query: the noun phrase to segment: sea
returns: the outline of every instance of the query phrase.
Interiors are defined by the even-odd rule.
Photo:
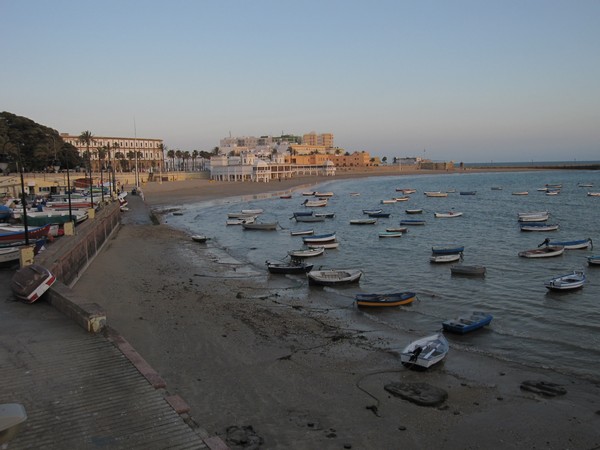
[[[282,276],[295,279],[308,298],[328,298],[323,292],[342,298],[348,315],[356,314],[355,293],[417,292],[417,301],[405,306],[360,311],[374,323],[386,323],[392,329],[413,330],[423,336],[440,330],[442,321],[476,310],[491,313],[494,317],[489,327],[463,336],[448,336],[451,346],[534,367],[542,367],[600,382],[600,267],[587,265],[587,257],[599,253],[600,249],[567,250],[559,257],[533,259],[518,257],[520,251],[537,248],[547,237],[556,242],[590,238],[593,244],[600,245],[600,197],[587,196],[587,192],[600,190],[600,171],[572,170],[538,170],[532,171],[389,176],[339,180],[297,188],[289,199],[279,198],[283,191],[180,206],[177,215],[168,215],[168,224],[193,234],[205,234],[210,238],[209,245],[223,249],[231,256],[273,279]],[[359,284],[338,288],[309,286],[304,275],[269,275],[264,261],[285,260],[288,251],[302,248],[302,237],[289,235],[291,231],[313,229],[315,234],[335,232],[340,247],[308,260],[318,268],[359,269],[364,272]],[[450,265],[430,263],[432,246],[464,245],[463,264],[486,266],[486,277],[466,277],[451,274]],[[314,208],[315,212],[334,212],[336,217],[318,223],[296,223],[292,213],[306,210],[303,191],[334,192],[325,208]],[[264,209],[259,221],[280,223],[277,231],[251,231],[235,225],[226,226],[227,214],[243,209]],[[549,223],[559,224],[559,230],[547,232],[522,232],[518,223],[518,212],[550,211]],[[551,292],[543,285],[548,279],[574,271],[584,269],[587,279],[583,289],[567,292]],[[400,238],[380,238],[379,233],[390,227],[398,227],[401,219],[425,219],[425,226],[413,226]],[[392,214],[387,218],[380,218],[375,225],[350,225],[350,220],[364,218],[363,209],[381,209]],[[408,201],[386,204],[381,201],[402,196],[396,189],[416,189]],[[462,217],[434,218],[434,212],[463,212]],[[562,185],[559,195],[546,195],[546,185]],[[447,191],[449,196],[438,198],[424,196],[425,191]],[[405,209],[424,209],[421,215],[406,214]],[[529,195],[512,195],[525,190]],[[470,191],[475,195],[461,195]]]

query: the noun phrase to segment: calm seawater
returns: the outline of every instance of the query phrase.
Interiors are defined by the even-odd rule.
[[[600,247],[600,197],[587,196],[587,191],[600,191],[600,171],[533,171],[535,172],[455,174],[378,177],[336,181],[295,191],[291,200],[268,195],[241,199],[228,199],[223,203],[186,205],[181,216],[168,216],[168,223],[172,226],[211,237],[211,245],[221,247],[238,260],[254,265],[258,271],[266,271],[265,260],[284,259],[288,251],[302,248],[302,237],[290,236],[290,231],[313,228],[316,234],[336,232],[340,246],[319,257],[309,259],[316,267],[361,269],[364,273],[359,285],[340,289],[338,293],[348,298],[348,315],[354,312],[353,295],[358,292],[415,291],[419,300],[408,306],[364,312],[376,322],[389,322],[393,327],[430,333],[440,329],[442,321],[472,310],[489,311],[494,317],[490,327],[464,336],[448,336],[452,346],[534,366],[541,366],[598,380],[600,364],[600,267],[587,266],[587,255],[600,254],[600,250],[566,250],[562,257],[531,259],[517,257],[519,251],[535,248],[547,237],[557,240],[591,239]],[[488,271],[484,279],[451,275],[449,264],[430,264],[431,246],[450,243],[465,245],[463,264],[485,265]],[[305,210],[301,191],[335,192],[326,208],[315,208],[315,212],[335,212],[335,218],[316,223],[295,223],[292,212]],[[278,221],[282,228],[277,231],[245,231],[239,226],[224,226],[228,213],[250,208],[262,208],[265,212],[258,218],[264,222]],[[551,232],[521,232],[518,225],[517,212],[550,210],[550,223],[558,223],[561,229]],[[576,269],[585,269],[587,282],[583,289],[565,293],[548,292],[543,282]],[[426,226],[413,226],[400,238],[379,238],[377,233],[398,225],[402,218],[424,218]],[[390,218],[379,219],[376,225],[350,225],[349,220],[365,218],[361,210],[378,208],[391,213]],[[408,201],[381,205],[381,200],[402,196],[395,188],[413,188],[417,190]],[[560,195],[550,196],[537,190],[548,184],[563,184]],[[463,217],[434,219],[434,213],[452,210],[463,212]],[[447,198],[426,198],[423,191],[452,191]],[[407,215],[404,209],[423,208],[423,215]],[[460,195],[460,191],[476,191],[476,195]],[[518,191],[529,191],[527,196],[511,195]],[[594,187],[578,187],[583,183],[593,183]],[[313,288],[309,287],[306,281],[307,296]]]

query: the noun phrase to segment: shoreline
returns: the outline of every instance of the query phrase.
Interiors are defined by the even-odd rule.
[[[365,327],[358,312],[344,322],[336,312],[343,306],[331,293],[318,291],[318,303],[299,293],[290,280],[267,281],[268,276],[231,259],[222,249],[199,246],[184,232],[137,217],[128,216],[132,211],[123,215],[123,227],[73,289],[105,307],[110,326],[120,331],[191,406],[194,419],[204,428],[226,440],[230,425],[249,439],[257,436],[264,439],[263,448],[396,448],[401,444],[410,448],[529,448],[542,445],[552,448],[592,448],[600,444],[596,429],[600,420],[600,395],[597,385],[546,370],[530,368],[455,349],[442,365],[422,374],[400,367],[396,348],[407,339],[399,331],[380,326],[374,331]],[[160,185],[144,187],[145,201],[151,208],[277,192],[280,182],[246,186],[240,182],[212,185],[205,180],[199,180],[159,192]],[[390,395],[382,387],[389,382],[426,382],[447,390],[450,398],[439,408],[421,407]],[[520,383],[531,378],[565,385],[568,394],[553,399],[520,390]],[[332,177],[308,183],[289,183],[284,189],[299,189],[342,178]],[[112,280],[102,293],[95,289],[99,280]]]

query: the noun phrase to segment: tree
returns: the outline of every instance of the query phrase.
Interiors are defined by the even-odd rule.
[[[194,149],[191,155],[192,161],[192,170],[195,171],[196,167],[196,159],[197,159],[199,155],[199,151]]]
[[[167,152],[167,156],[172,162],[171,166],[171,170],[174,170],[175,166],[175,150],[168,150]]]
[[[387,156],[385,156],[380,160],[384,163],[388,162],[387,161]]]
[[[175,152],[175,156],[177,159],[178,170],[182,171],[181,170],[181,162],[182,156],[183,154],[181,150],[176,150]]]
[[[81,133],[78,138],[78,141],[86,146],[86,151],[85,156],[90,162],[90,172],[92,171],[91,160],[90,145],[92,144],[94,137],[91,132],[86,130],[86,131],[81,132]]]

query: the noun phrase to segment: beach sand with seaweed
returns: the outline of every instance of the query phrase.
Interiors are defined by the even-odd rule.
[[[305,295],[295,287],[306,280],[271,277],[229,257],[222,248],[193,242],[189,235],[150,218],[150,210],[189,203],[312,186],[332,178],[309,177],[270,183],[228,183],[199,180],[165,183],[149,183],[143,186],[145,205],[139,197],[131,198],[131,210],[123,214],[123,225],[73,288],[76,292],[106,308],[108,325],[123,335],[166,381],[170,393],[180,395],[190,405],[192,418],[211,435],[219,435],[231,448],[298,449],[365,449],[596,448],[600,445],[600,388],[589,380],[576,379],[545,369],[530,368],[493,359],[474,352],[451,350],[444,362],[423,373],[401,366],[397,352],[415,336],[366,322],[359,309],[353,315],[337,314],[343,300],[326,290],[316,289]],[[444,390],[448,398],[434,406],[422,406],[394,395],[398,388],[426,395],[431,386]]]

